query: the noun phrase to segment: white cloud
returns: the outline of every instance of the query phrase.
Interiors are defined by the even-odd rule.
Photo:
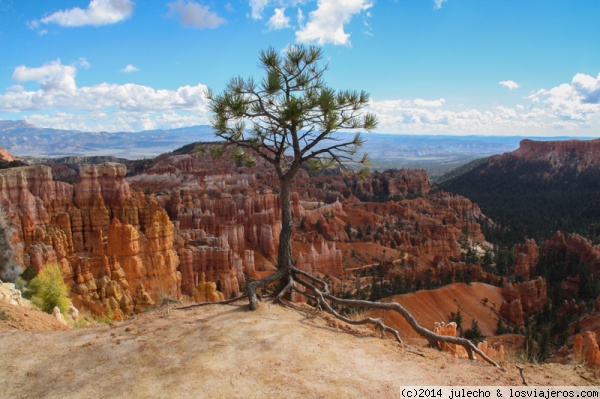
[[[71,91],[64,91],[50,90],[46,87],[33,91],[28,91],[18,86],[13,86],[12,90],[0,95],[0,111],[24,111],[41,109],[41,107],[86,110],[109,108],[116,108],[128,111],[151,111],[186,109],[205,109],[206,101],[204,94],[206,86],[201,84],[194,86],[184,86],[174,90],[165,90],[129,83],[121,85],[106,83],[102,83],[97,85],[75,88]]]
[[[47,24],[56,24],[67,27],[76,27],[88,25],[99,26],[113,24],[129,18],[133,11],[133,2],[130,0],[91,0],[87,8],[83,9],[77,7],[52,13],[38,21],[32,21],[31,25],[35,27],[40,23]]]
[[[262,19],[262,13],[269,3],[269,0],[250,0],[249,4],[251,8],[251,18],[254,19]]]
[[[122,110],[139,112],[184,109],[204,109],[206,104],[204,93],[207,88],[203,85],[181,87],[176,90],[159,90],[146,86],[129,83],[121,85],[104,83],[98,85],[83,87],[77,90],[77,96],[71,100],[74,106],[80,109],[94,109],[116,107]],[[63,107],[67,106],[61,99],[55,97],[55,105]]]
[[[519,88],[520,86],[519,84],[511,80],[507,80],[503,81],[500,81],[499,84],[511,90]]]
[[[168,3],[169,11],[168,15],[171,17],[178,17],[182,26],[200,29],[213,29],[225,23],[225,19],[221,17],[216,13],[210,10],[209,6],[205,6],[190,0],[178,0],[175,2]]]
[[[421,99],[405,100],[372,101],[369,107],[370,111],[376,114],[380,122],[376,131],[391,133],[463,134],[486,134],[490,135],[515,134],[544,136],[561,135],[588,136],[592,134],[590,129],[600,129],[600,74],[596,77],[577,73],[570,84],[565,83],[549,89],[541,89],[527,98],[531,101],[529,105],[516,104],[512,106],[502,105],[489,109],[470,109],[450,108],[443,99],[435,100],[425,100]]]
[[[80,59],[72,65],[63,65],[60,60],[55,60],[38,67],[19,66],[15,68],[12,77],[15,84],[0,94],[0,119],[11,119],[14,114],[40,126],[95,131],[134,131],[152,128],[168,128],[207,123],[209,113],[207,100],[204,95],[207,86],[201,84],[185,86],[170,90],[160,89],[131,83],[125,84],[103,83],[80,87],[76,83],[77,69],[88,65]],[[397,99],[370,102],[369,109],[377,115],[380,123],[376,131],[390,133],[466,134],[512,134],[548,136],[559,135],[589,136],[600,129],[600,73],[596,77],[584,74],[576,74],[569,83],[564,83],[548,89],[541,89],[527,97],[528,103],[507,104],[497,105],[492,108],[473,108],[467,109],[452,103],[451,99]]]
[[[432,100],[416,99],[414,100],[414,104],[418,106],[427,107],[441,107],[445,102],[445,98],[441,98],[437,100]]]
[[[75,81],[76,69],[74,66],[62,65],[60,60],[56,60],[45,64],[43,66],[35,68],[29,68],[23,65],[16,67],[11,78],[16,82],[23,82],[34,81],[39,83],[43,91],[48,93],[57,92],[64,92],[71,93],[77,90]]]
[[[303,12],[301,8],[298,8],[297,11],[297,16],[298,26],[300,26],[300,27],[304,26],[304,16]]]
[[[91,64],[89,62],[85,57],[82,57],[78,59],[77,64],[80,67],[84,69],[88,69],[91,68]]]
[[[37,82],[40,87],[36,90],[28,90],[21,85],[14,85],[0,95],[0,114],[27,114],[27,119],[45,127],[68,128],[83,130],[131,131],[143,129],[153,123],[163,123],[162,127],[179,127],[194,120],[195,124],[208,122],[208,114],[207,101],[204,95],[207,87],[202,84],[181,87],[175,90],[163,90],[130,83],[121,85],[108,83],[102,83],[91,86],[77,87],[75,80],[76,66],[62,65],[59,59],[35,68],[20,66],[13,71],[13,81],[18,82]],[[181,121],[181,125],[176,122],[177,118]]]
[[[373,4],[371,0],[319,0],[317,9],[309,13],[308,22],[296,32],[296,40],[301,43],[316,43],[320,45],[331,43],[335,45],[350,45],[350,35],[344,31],[344,26],[351,21],[352,17],[365,11],[372,7]]]
[[[285,8],[275,8],[274,13],[267,23],[268,29],[275,30],[282,29],[290,27],[290,18],[285,15]]]
[[[570,84],[564,83],[550,89],[542,89],[528,97],[535,106],[539,107],[554,117],[566,121],[578,121],[581,123],[588,123],[591,121],[596,121],[600,119],[600,74],[595,78],[586,74],[578,73],[573,78]]]
[[[298,12],[297,16],[298,20],[298,26],[304,26],[304,13],[303,13],[301,8],[299,6],[298,8]]]
[[[120,72],[125,73],[130,73],[139,71],[139,69],[133,65],[132,64],[128,64],[127,66],[120,70]]]
[[[581,97],[581,102],[585,104],[600,104],[600,72],[596,78],[585,74],[579,73],[575,75],[572,81],[572,85],[574,89]]]
[[[442,4],[448,0],[434,0],[434,9],[440,9],[442,8]]]
[[[497,106],[495,109],[496,113],[500,118],[505,119],[518,119],[518,115],[516,110],[514,109],[502,106]]]

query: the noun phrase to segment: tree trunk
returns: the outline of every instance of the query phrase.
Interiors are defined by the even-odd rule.
[[[249,309],[252,311],[257,309],[258,305],[258,300],[256,292],[257,288],[268,285],[277,281],[282,281],[282,290],[291,279],[293,266],[292,247],[293,222],[290,197],[291,183],[294,178],[283,176],[280,179],[280,196],[282,224],[279,240],[277,263],[277,271],[272,275],[257,281],[253,281],[247,284],[247,292],[249,300]]]
[[[281,205],[282,227],[279,238],[278,257],[278,269],[283,269],[285,275],[290,275],[293,266],[292,247],[293,221],[291,206],[290,192],[291,188],[291,179],[280,179],[280,199]]]

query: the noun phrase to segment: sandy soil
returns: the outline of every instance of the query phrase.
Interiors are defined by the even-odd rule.
[[[36,308],[30,308],[22,306],[13,305],[2,301],[0,301],[0,330],[34,330],[38,331],[49,330],[65,330],[69,328],[62,324],[50,315],[40,311]]]
[[[350,328],[326,316],[286,309],[273,304],[262,304],[258,312],[247,312],[243,305],[211,306],[187,310],[161,309],[134,317],[118,323],[72,330],[34,331],[0,330],[0,398],[187,398],[397,398],[400,387],[407,385],[520,385],[522,381],[514,364],[506,364],[507,373],[483,363],[456,359],[432,349],[419,347],[402,347],[393,341],[374,337],[369,330]],[[546,385],[592,385],[591,373],[578,365],[524,365],[529,384]]]

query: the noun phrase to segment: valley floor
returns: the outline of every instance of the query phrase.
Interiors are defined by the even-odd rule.
[[[398,398],[400,387],[408,385],[523,385],[518,370],[512,362],[504,365],[508,371],[504,372],[481,362],[455,359],[444,353],[421,347],[402,347],[393,341],[377,338],[368,330],[351,328],[332,319],[311,313],[294,311],[270,304],[262,304],[258,312],[247,312],[243,305],[211,306],[186,310],[162,308],[114,324],[64,331],[20,331],[12,329],[0,331],[0,398],[278,398]],[[575,365],[534,365],[526,364],[525,374],[530,385],[593,385],[592,372]]]

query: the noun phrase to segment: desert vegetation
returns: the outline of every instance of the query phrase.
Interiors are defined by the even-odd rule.
[[[68,297],[69,289],[64,280],[62,270],[58,264],[47,264],[40,272],[37,276],[32,279],[28,285],[29,295],[34,305],[47,313],[51,313],[56,306],[62,314],[67,314],[70,302]]]

